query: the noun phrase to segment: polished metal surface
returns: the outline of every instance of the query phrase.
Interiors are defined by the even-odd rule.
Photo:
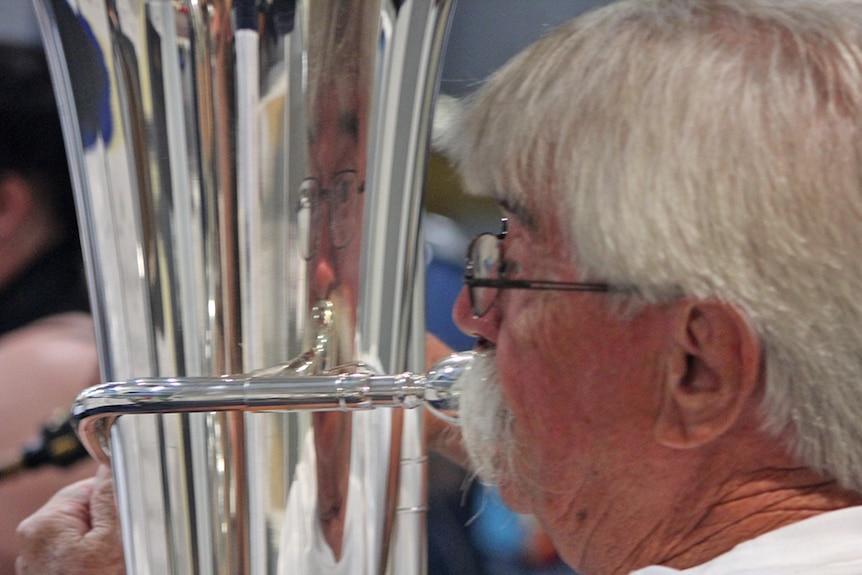
[[[369,373],[353,372],[329,375],[281,375],[273,374],[238,376],[225,375],[219,378],[150,378],[98,385],[88,389],[80,395],[73,406],[72,415],[83,441],[89,452],[102,462],[110,463],[110,428],[116,418],[124,415],[231,411],[343,411],[395,407],[411,409],[424,405],[436,415],[453,424],[457,423],[459,391],[457,384],[462,374],[472,364],[473,352],[465,352],[452,355],[438,362],[425,374],[373,375]]]
[[[316,392],[336,373],[347,379],[421,371],[423,338],[420,250],[420,204],[431,109],[452,2],[442,0],[34,0],[62,112],[84,243],[104,382],[154,378],[217,382],[207,393],[226,395],[223,374],[241,374],[299,380]],[[193,412],[183,409],[100,418],[115,474],[128,574],[421,573],[424,569],[424,465],[421,410],[331,411],[322,401],[298,410],[261,414],[245,408]],[[327,401],[343,402],[335,390]]]

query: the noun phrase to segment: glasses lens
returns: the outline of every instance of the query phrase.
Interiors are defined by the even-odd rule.
[[[356,209],[358,194],[358,189],[357,175],[353,172],[342,172],[333,178],[330,184],[329,198],[330,206],[330,224],[331,240],[334,247],[338,249],[345,247],[351,242],[357,225],[355,220],[359,215]]]
[[[477,237],[471,246],[469,259],[472,265],[473,278],[482,280],[498,278],[499,266],[499,240],[496,235],[485,233]],[[474,315],[479,317],[485,314],[494,302],[497,294],[497,287],[474,286],[470,286],[470,295]]]
[[[301,184],[297,209],[298,241],[301,255],[306,260],[311,259],[315,250],[318,223],[319,219],[319,207],[317,206],[319,194],[319,182],[315,179],[307,179]]]

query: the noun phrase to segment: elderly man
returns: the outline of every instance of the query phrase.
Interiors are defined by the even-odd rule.
[[[861,574],[862,565],[862,268],[857,257],[862,231],[862,3],[785,0],[640,0],[612,5],[558,29],[508,65],[476,97],[452,146],[469,189],[497,197],[505,218],[501,233],[481,235],[470,247],[465,289],[454,312],[462,329],[479,337],[480,358],[465,384],[463,437],[477,471],[498,484],[505,499],[518,510],[534,513],[566,561],[582,574],[758,573]],[[24,550],[19,573],[93,573],[57,563],[68,553],[92,565],[100,538],[81,543],[59,531],[76,517],[82,529],[111,531],[110,483],[104,480],[65,492],[22,526]]]
[[[584,574],[624,573],[655,564],[640,573],[788,573],[862,573],[862,267],[858,258],[862,230],[862,4],[845,2],[655,0],[620,3],[561,28],[511,63],[481,93],[455,146],[465,180],[470,189],[496,197],[508,221],[499,235],[480,235],[470,250],[466,291],[454,309],[460,327],[480,338],[482,369],[466,386],[467,421],[463,433],[475,464],[499,483],[505,499],[519,510],[535,513],[568,563]]]

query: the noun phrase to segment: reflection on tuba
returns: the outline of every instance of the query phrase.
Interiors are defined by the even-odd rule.
[[[424,573],[425,462],[421,410],[365,409],[375,404],[407,405],[442,396],[421,377],[387,375],[422,369],[424,335],[420,248],[420,210],[430,112],[452,2],[438,0],[35,0],[64,124],[85,249],[104,382],[78,399],[75,415],[92,454],[109,459],[114,471],[128,574]]]

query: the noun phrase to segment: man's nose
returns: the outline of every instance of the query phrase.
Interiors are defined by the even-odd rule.
[[[461,331],[470,336],[484,339],[494,343],[497,338],[500,315],[498,307],[494,304],[482,317],[476,317],[473,312],[468,289],[465,285],[461,290],[454,304],[452,315],[454,323]]]
[[[311,271],[312,294],[316,300],[328,299],[330,293],[338,282],[338,270],[335,260],[335,251],[332,245],[328,223],[328,213],[324,213],[318,224],[318,229],[313,230],[314,234],[314,254],[311,260],[312,267]]]
[[[313,260],[312,281],[312,291],[315,300],[323,300],[328,299],[330,293],[337,283],[338,280],[336,271],[332,259],[328,257],[321,257],[320,251]]]

